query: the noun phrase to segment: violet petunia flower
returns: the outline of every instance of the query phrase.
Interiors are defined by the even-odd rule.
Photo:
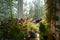
[[[26,20],[23,18],[19,19],[24,22]]]
[[[36,20],[35,23],[39,23],[42,19],[38,20]]]

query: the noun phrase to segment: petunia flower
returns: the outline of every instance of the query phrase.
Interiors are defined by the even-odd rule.
[[[39,23],[42,19],[38,20],[36,20],[35,23]]]
[[[23,18],[19,19],[23,22],[26,20]]]

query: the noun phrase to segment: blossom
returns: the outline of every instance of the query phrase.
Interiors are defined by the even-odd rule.
[[[26,20],[23,18],[21,18],[20,21],[24,22]]]
[[[39,23],[42,19],[38,20],[36,20],[35,23]]]

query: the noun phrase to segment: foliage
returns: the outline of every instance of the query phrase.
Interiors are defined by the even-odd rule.
[[[0,21],[6,20],[10,18],[15,17],[14,15],[15,15],[12,8],[16,6],[15,3],[14,5],[15,0],[0,0]],[[14,2],[13,3],[13,1],[14,1]]]
[[[10,17],[12,13],[11,6],[12,8],[12,0],[0,0],[0,21],[3,20],[4,20]]]
[[[33,32],[33,33],[36,33],[37,30],[39,30],[40,31],[40,37],[42,37],[46,35],[48,36],[49,32],[50,25],[48,24],[47,20],[34,20],[33,18],[30,18],[29,17],[25,19],[24,18],[21,18],[19,21],[18,19],[14,19],[14,18],[1,22],[1,26],[0,29],[1,31],[0,32],[2,31],[2,33],[0,33],[0,37],[2,39],[3,38],[4,39],[22,40],[24,37],[28,37],[28,35],[30,35],[29,32]],[[2,28],[2,30],[1,29]],[[2,31],[3,30],[3,31]]]
[[[50,26],[50,24],[46,21],[48,20],[42,20],[40,23],[40,28],[39,26],[40,34],[40,39],[44,39],[44,36],[48,36],[47,37],[49,36]]]
[[[8,39],[19,40],[23,39],[25,35],[27,38],[27,36],[29,32],[30,31],[36,33],[34,32],[38,29],[39,25],[40,24],[35,24],[35,20],[31,19],[33,18],[22,19],[18,20],[19,19],[11,18],[13,19],[9,19],[1,22],[0,29],[0,38],[4,40],[4,39]],[[1,30],[1,28],[2,28],[2,29]]]
[[[20,40],[21,38],[21,36],[22,38],[24,34],[23,33],[21,29],[20,31],[18,24],[18,20],[16,19],[10,19],[6,21],[2,21],[5,23],[1,24],[2,29],[3,28],[0,32],[3,31],[2,34],[2,38],[0,39],[4,38],[2,39],[7,39],[5,38],[9,39]],[[1,35],[1,34],[0,33],[0,35]]]
[[[28,33],[30,31],[35,32],[39,26],[39,24],[35,24],[36,21],[32,18],[26,18],[28,19],[24,19],[23,23],[22,21],[22,26],[24,29],[22,30],[27,29]]]

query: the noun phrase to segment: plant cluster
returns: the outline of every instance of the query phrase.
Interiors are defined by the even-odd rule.
[[[35,20],[32,18],[28,18],[24,19],[24,18],[19,19],[15,18],[11,18],[13,19],[10,19],[3,21],[0,22],[0,40],[2,39],[3,40],[7,39],[5,40],[9,39],[10,40],[22,40],[26,38],[26,40],[27,40],[31,37],[35,38],[36,37],[35,33],[38,31],[36,30],[40,31],[40,37],[42,37],[48,34],[46,33],[49,33],[49,30],[50,26],[47,22],[47,20]]]
[[[7,39],[15,40],[19,40],[24,39],[25,35],[26,37],[31,34],[29,34],[30,31],[34,33],[36,33],[34,32],[38,29],[39,25],[37,22],[39,22],[39,20],[37,21],[32,18],[29,18],[25,19],[21,18],[20,20],[14,18],[10,19],[3,21],[0,22],[0,39],[6,40],[4,39],[8,40]]]

